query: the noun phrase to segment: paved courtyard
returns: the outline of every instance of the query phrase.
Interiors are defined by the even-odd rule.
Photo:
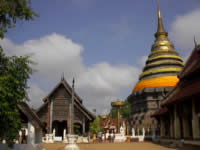
[[[81,149],[82,150],[175,150],[177,149],[173,149],[169,148],[154,144],[147,142],[138,143],[140,142],[136,143],[111,143],[95,144],[79,144],[79,146]],[[64,148],[65,144],[45,144],[45,149],[48,150],[62,150]]]

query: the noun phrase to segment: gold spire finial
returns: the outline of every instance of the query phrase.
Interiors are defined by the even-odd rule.
[[[194,35],[194,40],[195,48],[196,48],[198,44],[197,43]]]
[[[61,81],[64,80],[64,71],[61,76]]]
[[[158,1],[158,24],[156,36],[157,38],[160,34],[161,36],[161,32],[163,35],[163,32],[165,36],[167,32],[165,30],[162,22],[162,18],[160,8],[160,4],[159,0]]]
[[[72,87],[73,88],[74,88],[75,80],[73,76]]]
[[[161,18],[160,5],[160,1],[158,0],[158,18]]]

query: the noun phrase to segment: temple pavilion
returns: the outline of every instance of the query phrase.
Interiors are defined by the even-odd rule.
[[[155,41],[152,46],[151,52],[148,56],[148,58],[142,72],[139,77],[139,80],[135,86],[132,92],[128,98],[128,100],[131,104],[131,114],[130,121],[132,127],[141,129],[144,128],[148,131],[153,128],[157,128],[158,124],[155,118],[150,117],[155,111],[159,109],[160,105],[160,102],[163,98],[179,81],[177,75],[182,69],[184,65],[183,60],[175,49],[173,44],[168,38],[168,34],[165,29],[162,20],[160,8],[158,6],[158,20],[157,31],[154,36],[155,36]]]
[[[41,121],[45,126],[46,133],[51,133],[55,130],[55,136],[63,137],[62,136],[65,129],[67,135],[70,133],[72,127],[77,129],[74,129],[74,133],[83,135],[89,131],[90,122],[92,122],[95,118],[94,114],[93,114],[83,105],[82,100],[74,90],[74,86],[70,87],[66,80],[62,76],[61,80],[55,87],[43,100],[44,104],[40,106],[36,112],[39,117]],[[70,109],[72,101],[72,94],[74,98],[74,110],[73,125],[70,124]]]

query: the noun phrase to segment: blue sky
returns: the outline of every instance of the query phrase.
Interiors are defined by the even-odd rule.
[[[41,98],[51,90],[60,79],[58,76],[64,72],[69,83],[74,75],[77,79],[77,89],[81,97],[86,101],[85,105],[91,109],[96,108],[98,110],[105,109],[107,112],[111,101],[117,98],[125,99],[130,94],[133,87],[138,79],[138,75],[142,68],[146,57],[150,52],[151,46],[154,41],[154,34],[157,28],[157,0],[49,0],[47,1],[35,0],[31,2],[33,9],[41,16],[33,21],[25,22],[19,21],[16,28],[10,30],[6,35],[6,39],[1,42],[3,48],[7,50],[7,54],[25,54],[30,52],[27,48],[33,49],[31,47],[37,48],[43,52],[31,50],[32,53],[37,53],[37,57],[41,57],[45,62],[36,57],[40,64],[38,67],[40,72],[33,75],[30,81],[31,90],[30,93],[33,103],[32,105],[36,107],[41,104]],[[200,42],[200,34],[198,28],[200,24],[198,19],[200,8],[200,0],[167,0],[169,1],[160,0],[160,6],[165,28],[169,33],[169,38],[174,44],[180,55],[186,58],[193,48],[193,39],[194,33]],[[56,67],[57,61],[52,57],[61,51],[60,49],[64,50],[66,54],[66,62],[64,56],[62,62],[57,63],[61,66],[59,69]],[[72,40],[68,48],[65,39]],[[16,51],[10,50],[10,47],[17,49]],[[51,56],[54,62],[50,61]],[[60,56],[55,56],[58,60]],[[113,70],[110,74],[108,70]],[[43,67],[39,66],[43,63]],[[49,78],[44,77],[49,75]],[[58,69],[51,68],[51,66]]]

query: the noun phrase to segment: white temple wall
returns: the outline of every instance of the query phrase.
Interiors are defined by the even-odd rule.
[[[41,150],[43,149],[42,136],[42,129],[40,128],[35,128],[29,121],[28,123],[28,131],[27,144],[14,144],[14,146],[12,150],[34,150],[38,149],[36,150]],[[7,144],[0,144],[0,150],[8,150],[8,148]]]

